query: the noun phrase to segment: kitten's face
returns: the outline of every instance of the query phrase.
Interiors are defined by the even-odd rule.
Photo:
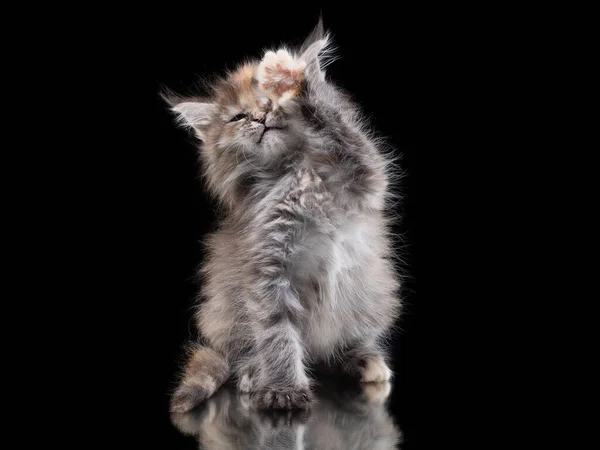
[[[240,67],[215,87],[214,106],[213,112],[203,130],[205,143],[220,152],[230,152],[239,153],[239,158],[248,158],[270,160],[279,156],[283,152],[292,150],[300,144],[302,133],[300,119],[295,113],[294,105],[289,104],[285,106],[285,102],[275,102],[259,89],[256,77],[258,65],[247,64]]]

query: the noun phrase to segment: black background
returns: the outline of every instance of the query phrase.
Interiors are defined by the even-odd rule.
[[[179,434],[169,421],[168,399],[181,358],[181,345],[195,335],[191,309],[198,287],[192,278],[203,257],[201,239],[215,226],[214,205],[200,184],[196,144],[190,133],[177,128],[158,93],[165,86],[180,92],[188,91],[200,79],[231,68],[246,57],[260,57],[264,49],[283,43],[302,43],[322,13],[325,26],[332,33],[340,58],[327,69],[332,80],[352,93],[378,132],[396,149],[406,174],[401,187],[403,201],[397,212],[402,218],[394,231],[403,235],[402,251],[406,274],[403,294],[405,309],[394,343],[393,363],[396,376],[389,406],[405,436],[404,449],[417,449],[418,404],[421,374],[419,307],[417,299],[417,233],[416,229],[417,181],[417,151],[423,144],[420,111],[423,107],[422,38],[411,14],[399,8],[310,7],[294,4],[288,9],[270,5],[237,6],[227,4],[217,9],[150,8],[138,13],[110,12],[99,23],[91,18],[76,24],[77,31],[65,39],[73,48],[74,67],[62,80],[88,102],[89,113],[75,105],[75,115],[87,116],[80,135],[66,138],[82,150],[75,158],[77,189],[67,186],[78,218],[69,226],[78,239],[72,278],[81,282],[72,285],[80,300],[68,310],[80,314],[80,336],[94,349],[83,355],[69,334],[73,349],[68,358],[86,360],[85,374],[93,373],[94,398],[108,407],[106,430],[119,430],[121,442],[175,448],[195,448],[194,441]],[[77,51],[77,33],[89,34],[88,25],[95,37]]]

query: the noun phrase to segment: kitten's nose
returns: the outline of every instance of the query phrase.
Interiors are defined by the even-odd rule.
[[[280,119],[279,114],[271,112],[267,112],[264,123],[266,127],[270,128],[272,127],[279,128],[282,126],[281,121],[281,117]]]

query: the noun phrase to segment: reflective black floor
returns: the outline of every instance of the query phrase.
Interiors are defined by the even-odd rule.
[[[310,409],[303,411],[260,412],[253,408],[248,397],[227,384],[220,389],[209,399],[194,410],[185,414],[169,414],[169,394],[176,385],[179,363],[175,357],[172,365],[164,364],[157,344],[154,357],[146,356],[150,363],[144,367],[136,355],[130,362],[132,369],[122,370],[113,365],[118,385],[111,389],[114,398],[99,398],[99,402],[109,406],[93,424],[94,436],[100,429],[103,436],[111,435],[111,441],[134,448],[197,449],[262,449],[377,450],[392,449],[417,450],[416,418],[416,403],[419,396],[411,365],[400,366],[400,354],[391,360],[395,376],[391,383],[362,384],[346,377],[317,375],[314,388],[315,400]],[[131,375],[130,382],[123,383],[122,375]],[[88,435],[87,425],[79,430]]]
[[[388,402],[391,389],[390,383],[374,383],[362,385],[337,378],[321,379],[315,392],[316,400],[313,406],[306,411],[259,412],[252,408],[248,396],[237,392],[233,386],[224,386],[210,399],[190,413],[171,415],[171,423],[187,440],[182,439],[183,448],[219,449],[260,449],[264,450],[287,449],[360,449],[368,450],[401,448],[403,437],[401,429],[388,409]]]

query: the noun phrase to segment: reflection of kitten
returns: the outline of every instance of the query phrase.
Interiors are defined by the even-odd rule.
[[[200,407],[187,413],[172,413],[172,423],[183,433],[195,436],[202,449],[282,450],[287,449],[329,449],[384,450],[395,449],[401,438],[401,433],[394,424],[383,403],[390,387],[388,382],[363,384],[362,392],[355,387],[341,387],[333,384],[318,390],[315,403],[310,410],[300,410],[263,413],[250,409],[245,394],[238,394],[232,387],[224,387]]]
[[[268,51],[260,62],[245,64],[214,85],[211,97],[186,99],[168,95],[168,100],[182,123],[192,128],[203,142],[200,151],[207,186],[222,204],[224,214],[219,230],[207,239],[208,256],[203,269],[202,302],[195,317],[205,342],[191,347],[189,361],[170,405],[173,411],[187,411],[213,394],[231,374],[237,381],[239,390],[249,393],[260,408],[291,408],[308,406],[311,395],[307,366],[319,363],[334,366],[367,382],[387,381],[390,377],[382,344],[399,311],[398,278],[393,267],[385,210],[390,195],[388,187],[392,165],[366,130],[355,104],[324,77],[322,59],[329,54],[329,42],[320,24],[298,53]]]

